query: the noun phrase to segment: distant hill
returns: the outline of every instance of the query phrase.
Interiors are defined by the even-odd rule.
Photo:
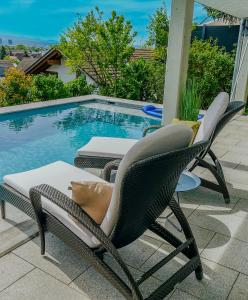
[[[57,43],[57,41],[53,40],[47,40],[35,39],[23,37],[8,35],[1,35],[0,33],[0,45],[6,45],[13,46],[21,44],[22,45],[38,47],[46,47]]]

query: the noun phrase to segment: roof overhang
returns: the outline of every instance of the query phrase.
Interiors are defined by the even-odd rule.
[[[236,1],[232,0],[197,0],[196,2],[200,3],[213,8],[224,12],[228,14],[232,15],[236,17],[243,18],[247,18],[248,16],[248,1],[246,0],[240,0]]]
[[[49,62],[56,60],[60,60],[62,57],[62,55],[60,51],[56,49],[50,49],[47,53],[37,60],[30,66],[25,70],[25,73],[30,74],[36,74],[44,72],[51,64]]]

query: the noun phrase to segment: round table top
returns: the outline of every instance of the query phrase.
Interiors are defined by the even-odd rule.
[[[176,192],[183,192],[193,190],[200,186],[201,182],[200,178],[196,175],[190,172],[186,171],[184,171],[181,175],[179,179],[178,184],[176,188]]]

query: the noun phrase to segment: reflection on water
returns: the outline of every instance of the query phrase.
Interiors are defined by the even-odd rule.
[[[34,117],[32,116],[28,116],[25,118],[23,118],[11,120],[9,122],[9,129],[18,132],[22,130],[22,129],[26,129],[30,127],[32,124],[34,120]]]
[[[86,107],[76,104],[69,104],[10,114],[0,116],[0,180],[4,175],[37,167],[58,160],[63,160],[67,162],[72,163],[77,149],[85,144],[94,136],[102,136],[132,138],[140,138],[145,127],[154,124],[159,124],[159,121],[117,112],[118,107],[115,107],[115,111],[108,111]]]
[[[108,111],[99,109],[91,108],[81,106],[67,114],[64,118],[55,122],[55,125],[60,129],[65,130],[75,129],[75,127],[82,126],[83,124],[97,122],[95,121],[112,124],[118,126],[133,127],[137,127],[143,129],[152,124],[158,124],[157,120],[152,120],[147,118],[143,118],[138,116],[125,114],[114,111]]]

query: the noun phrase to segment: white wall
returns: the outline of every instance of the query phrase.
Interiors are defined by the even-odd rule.
[[[58,73],[58,78],[59,78],[65,83],[66,83],[76,78],[76,73],[71,71],[71,68],[65,65],[65,61],[63,58],[61,61],[61,65],[53,65],[49,67],[46,71],[54,72]],[[95,84],[95,81],[89,76],[85,73],[87,83],[90,84]]]
[[[58,73],[58,78],[59,78],[65,83],[70,81],[76,78],[76,74],[74,71],[72,74],[71,68],[65,65],[64,60],[61,60],[61,65],[53,65],[49,67],[46,71],[54,72]]]

